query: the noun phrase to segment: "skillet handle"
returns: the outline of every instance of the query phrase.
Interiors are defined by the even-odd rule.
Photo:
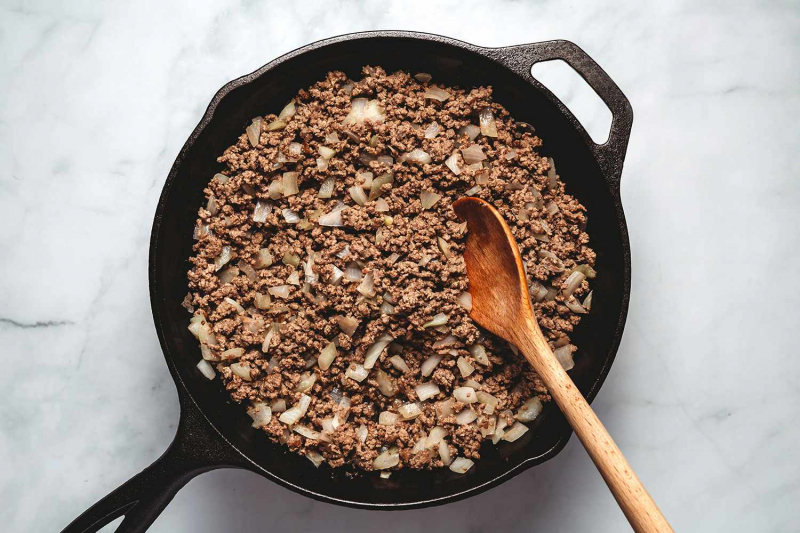
[[[510,68],[528,81],[541,85],[531,74],[531,69],[536,63],[553,60],[562,60],[571,66],[597,94],[608,107],[612,114],[612,120],[608,140],[603,144],[595,144],[587,134],[586,137],[592,150],[612,188],[618,190],[624,161],[632,127],[633,115],[631,104],[616,84],[600,66],[579,47],[570,41],[562,40],[526,44],[486,50],[489,56]],[[556,96],[547,90],[547,96],[558,105],[566,109]]]
[[[192,401],[182,399],[181,418],[175,438],[163,455],[149,466],[93,505],[64,529],[61,533],[94,533],[120,516],[125,516],[115,533],[141,533],[147,530],[181,488],[197,475],[217,468],[242,466],[235,456],[235,452],[219,438],[202,418]],[[219,458],[228,455],[230,460]],[[209,456],[218,457],[213,460]]]

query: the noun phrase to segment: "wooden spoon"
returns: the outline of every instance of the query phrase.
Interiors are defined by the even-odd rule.
[[[554,355],[540,330],[532,307],[520,253],[510,229],[496,209],[486,202],[477,198],[465,197],[456,201],[453,206],[458,216],[468,224],[468,233],[464,255],[472,298],[471,318],[486,329],[517,346],[539,375],[585,448],[610,489],[635,532],[672,532],[672,529],[605,428]]]

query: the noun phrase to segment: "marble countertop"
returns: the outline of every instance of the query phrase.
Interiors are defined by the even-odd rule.
[[[800,259],[798,151],[800,144],[800,4],[788,2],[605,1],[578,3],[461,0],[444,2],[358,1],[258,2],[225,0],[184,2],[69,2],[4,0],[0,5],[0,340],[5,366],[0,375],[0,518],[5,531],[59,531],[84,509],[158,457],[172,439],[178,417],[177,396],[161,355],[150,312],[146,266],[152,215],[168,169],[216,90],[229,80],[305,43],[337,34],[370,29],[415,29],[491,46],[564,38],[578,43],[614,78],[632,102],[636,118],[621,185],[633,252],[633,293],[625,335],[613,370],[593,405],[677,531],[797,531],[800,527],[800,462],[797,452],[800,435],[800,362],[795,345],[800,284],[794,271]],[[150,529],[155,532],[350,531],[624,531],[626,521],[575,438],[557,458],[481,495],[443,507],[387,514],[352,510],[312,501],[248,472],[224,470],[199,476],[183,489]],[[602,133],[603,115],[568,77],[555,75],[551,81],[592,130]]]

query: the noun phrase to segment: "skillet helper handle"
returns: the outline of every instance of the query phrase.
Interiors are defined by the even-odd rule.
[[[518,347],[540,376],[607,484],[634,531],[638,533],[673,533],[673,530],[606,429],[569,376],[555,357],[546,341],[539,332],[534,318],[534,323],[526,324],[526,331],[518,341]]]
[[[608,140],[603,144],[595,143],[589,138],[591,148],[607,179],[614,189],[618,189],[625,156],[633,122],[633,112],[630,102],[611,78],[590,56],[574,43],[564,40],[556,40],[487,50],[490,56],[504,64],[529,81],[535,80],[531,73],[532,67],[539,62],[555,60],[563,60],[578,73],[603,101],[612,113],[612,120]],[[551,100],[558,101],[557,97],[549,93]]]
[[[165,453],[153,463],[96,503],[65,528],[61,533],[94,533],[123,514],[124,518],[115,533],[141,533],[146,531],[181,488],[197,475],[217,468],[241,466],[226,445],[219,445],[219,439],[202,419],[198,410],[190,401],[182,399],[181,419],[175,438]],[[213,454],[227,458],[214,460],[207,456]]]

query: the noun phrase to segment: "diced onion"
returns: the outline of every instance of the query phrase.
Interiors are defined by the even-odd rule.
[[[280,120],[276,120],[267,125],[267,131],[276,131],[285,128],[286,124],[284,121]]]
[[[421,383],[415,387],[415,391],[420,401],[424,401],[435,396],[439,394],[440,390],[437,384],[429,382],[427,383]]]
[[[327,370],[331,365],[337,354],[336,346],[334,342],[330,342],[321,352],[318,358],[318,363],[319,367],[323,370]]]
[[[293,426],[293,431],[309,439],[322,441],[329,442],[331,441],[330,437],[325,434],[302,425],[298,425]]]
[[[236,301],[230,298],[226,297],[223,300],[230,305],[236,309],[238,313],[243,314],[246,312],[244,308]]]
[[[565,371],[571,370],[574,366],[574,361],[572,353],[572,349],[570,345],[565,345],[554,350],[553,353],[556,358],[563,367]]]
[[[305,456],[311,461],[314,466],[318,468],[324,461],[324,458],[318,451],[309,449],[305,452]]]
[[[388,184],[392,184],[394,180],[393,175],[390,171],[386,173],[381,175],[374,179],[370,185],[370,191],[368,197],[370,201],[375,200],[379,198],[383,191],[383,186]]]
[[[476,381],[472,379],[468,379],[463,382],[462,386],[469,387],[473,388],[474,390],[479,391],[481,388],[481,384]]]
[[[420,199],[423,209],[429,209],[439,201],[443,196],[435,192],[427,191],[423,191],[420,195]]]
[[[483,412],[486,414],[494,414],[495,408],[499,401],[497,398],[492,395],[482,391],[477,391],[476,393],[477,401],[485,406]]]
[[[556,186],[557,182],[557,176],[554,161],[552,158],[548,157],[547,160],[549,165],[547,173],[548,179],[548,188],[552,189]]]
[[[324,199],[331,198],[335,184],[334,178],[330,177],[324,181],[320,187],[319,194],[318,192],[318,197]]]
[[[256,282],[258,278],[258,275],[254,268],[248,263],[241,259],[237,264],[238,268],[242,271],[251,282]]]
[[[214,175],[212,179],[213,179],[224,185],[225,184],[230,180],[230,177],[225,175],[221,173],[218,173]]]
[[[300,400],[291,408],[282,413],[279,419],[279,421],[290,426],[294,425],[297,421],[305,415],[311,402],[311,398],[305,394],[302,394]]]
[[[430,163],[432,160],[430,155],[426,152],[418,148],[417,148],[403,156],[403,161],[409,161],[413,163],[426,164]]]
[[[417,403],[408,403],[399,407],[398,410],[399,414],[402,416],[403,420],[410,420],[416,418],[422,414],[422,410]]]
[[[222,352],[219,357],[223,360],[238,359],[244,355],[244,348],[232,348]]]
[[[486,437],[494,434],[496,426],[497,420],[497,416],[481,416],[478,420],[478,426],[482,436]]]
[[[250,143],[254,147],[258,146],[260,140],[260,136],[261,128],[263,121],[263,117],[257,117],[252,119],[252,123],[246,128],[246,132]]]
[[[457,401],[464,403],[473,403],[477,402],[477,397],[476,392],[473,388],[469,387],[458,387],[453,390],[453,395]]]
[[[422,83],[426,83],[430,81],[432,78],[431,74],[422,72],[414,75],[414,78],[418,80],[418,81]]]
[[[483,151],[481,146],[477,144],[473,144],[468,147],[461,150],[465,163],[469,165],[480,162],[486,159],[486,156]]]
[[[480,133],[481,130],[478,126],[471,124],[458,129],[456,133],[460,136],[465,135],[472,141],[474,141]]]
[[[459,175],[461,171],[459,167],[458,160],[458,153],[459,152],[455,151],[446,159],[445,164],[455,175]]]
[[[464,425],[469,424],[475,421],[478,417],[477,413],[468,408],[458,413],[455,417],[456,423],[459,425]]]
[[[345,373],[346,377],[348,377],[358,382],[364,381],[368,375],[369,371],[360,364],[355,363],[351,363]]]
[[[343,121],[345,125],[362,123],[366,120],[370,120],[375,122],[379,122],[384,120],[383,110],[376,100],[368,100],[365,98],[356,98],[352,100],[350,111]]]
[[[347,206],[343,204],[339,204],[330,212],[321,216],[318,221],[321,226],[334,227],[339,227],[343,226],[342,217],[341,213]]]
[[[457,360],[457,366],[460,372],[462,377],[467,377],[473,373],[475,369],[464,357],[460,356]]]
[[[443,325],[447,323],[449,319],[448,315],[442,313],[438,313],[429,321],[423,324],[422,328],[424,329]]]
[[[274,179],[270,184],[268,190],[268,194],[272,200],[280,199],[283,195],[284,188],[283,185],[283,181],[280,179]]]
[[[430,86],[426,88],[423,96],[426,98],[433,99],[442,102],[450,98],[451,94],[445,90],[435,86]]]
[[[522,422],[531,422],[542,412],[543,406],[541,400],[537,397],[533,397],[526,401],[519,409],[515,417],[518,420]]]
[[[283,108],[278,117],[281,120],[286,120],[291,118],[296,113],[295,101],[291,101]]]
[[[371,345],[366,352],[364,364],[364,368],[369,369],[373,368],[374,365],[383,351],[394,339],[391,337],[380,337],[384,340],[378,340]]]
[[[359,320],[348,316],[336,316],[335,319],[339,327],[344,333],[350,337],[352,337],[356,330],[360,322]]]
[[[449,466],[452,462],[452,458],[450,453],[449,448],[445,440],[441,440],[438,446],[438,450],[440,458],[445,466]]]
[[[281,399],[277,399],[270,403],[270,408],[273,413],[282,413],[287,410],[286,403],[285,399],[279,398]]]
[[[247,411],[248,415],[253,419],[252,427],[257,428],[264,427],[271,421],[272,415],[271,409],[265,402],[254,402],[252,406]]]
[[[584,300],[582,306],[587,312],[591,310],[593,291],[590,291]]]
[[[452,335],[448,335],[443,338],[436,341],[432,346],[435,350],[436,349],[451,345],[456,342],[456,338]]]
[[[330,160],[336,153],[336,150],[334,150],[326,146],[320,146],[319,148],[319,152],[322,157],[326,160]]]
[[[394,381],[391,377],[379,368],[378,368],[375,375],[379,390],[387,397],[391,397],[395,395],[398,391],[398,390]]]
[[[223,246],[220,253],[214,260],[215,270],[218,271],[226,264],[231,260],[233,256],[231,246]]]
[[[488,137],[497,137],[498,133],[494,116],[492,110],[488,108],[485,108],[479,112],[479,120],[481,135]]]
[[[198,370],[209,380],[213,380],[216,375],[216,373],[214,369],[210,363],[204,359],[201,359],[197,365]]]
[[[397,355],[393,355],[389,360],[392,365],[398,370],[404,373],[409,373],[411,370],[401,356]]]
[[[245,363],[234,363],[229,366],[234,375],[239,377],[245,381],[251,381],[251,370],[250,366]]]
[[[283,196],[287,197],[295,195],[299,192],[297,181],[299,174],[298,172],[287,172],[283,174]]]
[[[210,194],[207,204],[206,209],[212,216],[217,214],[218,212],[218,208],[215,196],[212,194],[211,196]]]
[[[529,428],[525,425],[520,422],[515,422],[512,427],[504,432],[502,439],[508,442],[513,442],[517,440],[521,437],[527,432]]]
[[[290,209],[286,208],[282,210],[282,214],[286,222],[292,224],[299,222],[301,219],[297,213]]]
[[[350,188],[349,187],[348,191],[351,197],[357,204],[362,206],[366,204],[367,200],[367,196],[362,187],[358,186],[354,186]]]
[[[473,461],[467,458],[462,457],[458,457],[449,465],[449,469],[455,473],[464,474],[474,465]]]
[[[464,292],[457,297],[457,302],[464,308],[468,311],[471,311],[473,306],[472,294],[468,292]]]
[[[287,284],[298,286],[300,285],[300,281],[299,274],[297,271],[293,271],[287,278],[286,280]]]
[[[449,260],[453,257],[453,253],[451,252],[451,248],[449,243],[441,237],[437,236],[437,244],[440,250],[445,257],[445,258]]]
[[[383,470],[391,468],[399,464],[400,460],[398,447],[394,446],[377,456],[373,463],[373,468],[376,470]]]
[[[585,308],[583,308],[574,296],[572,296],[563,303],[572,311],[577,314],[584,314],[587,312]]]
[[[505,414],[509,414],[511,411],[504,411],[504,413],[499,416],[496,425],[495,430],[492,436],[492,443],[497,444],[502,438],[505,432],[504,430],[508,425]]]
[[[447,399],[447,400],[436,403],[435,408],[436,413],[439,418],[445,418],[453,414],[453,406],[456,401],[452,398]]]
[[[382,411],[379,415],[378,424],[391,426],[400,421],[401,417],[399,414],[387,411]]]
[[[440,133],[441,129],[440,125],[435,121],[434,121],[425,129],[424,136],[425,139],[432,139],[436,137]]]
[[[275,335],[275,331],[271,328],[266,334],[261,346],[262,352],[267,353],[269,349],[272,339]]]
[[[438,354],[434,354],[429,357],[422,363],[421,368],[421,375],[424,377],[430,376],[434,369],[438,365],[442,358],[442,356]]]
[[[562,289],[562,293],[566,299],[570,298],[576,289],[580,287],[581,283],[587,278],[584,273],[576,270],[570,274],[566,280]]]
[[[360,442],[363,443],[365,442],[368,435],[368,428],[363,424],[361,424],[355,431],[356,434]]]
[[[278,285],[280,286],[271,287],[267,288],[270,295],[285,299],[289,298],[291,290],[291,285]]]

